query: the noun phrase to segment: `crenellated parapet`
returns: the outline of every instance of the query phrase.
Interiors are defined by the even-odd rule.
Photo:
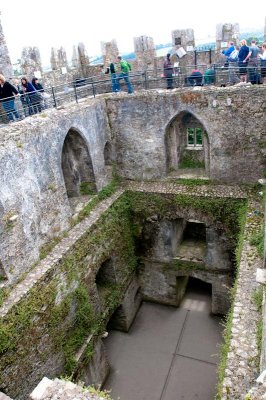
[[[22,73],[26,76],[31,79],[36,73],[37,71],[41,73],[42,71],[42,66],[39,49],[36,47],[24,47],[22,52],[21,59],[21,67]]]
[[[229,41],[233,41],[234,43],[238,44],[239,39],[239,24],[237,23],[226,23],[224,24],[217,24],[216,27],[216,50],[220,50],[227,47]]]
[[[101,42],[101,49],[103,57],[103,63],[104,65],[108,65],[111,61],[114,61],[115,62],[118,55],[119,55],[119,51],[116,40],[112,39],[111,41],[107,42]]]
[[[154,42],[153,38],[146,36],[142,36],[138,37],[134,37],[134,50],[136,55],[137,67],[138,70],[145,70],[147,69],[154,68],[154,64],[156,56],[156,54]]]

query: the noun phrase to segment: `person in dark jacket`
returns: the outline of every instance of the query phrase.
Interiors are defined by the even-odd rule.
[[[19,95],[18,91],[13,85],[8,82],[2,74],[0,74],[0,100],[3,107],[7,115],[9,121],[15,121],[15,118],[20,119],[19,113],[16,109],[15,104],[15,95]]]
[[[249,48],[245,39],[242,39],[241,41],[241,45],[238,56],[238,60],[239,72],[241,81],[246,83],[247,81],[247,73],[248,59],[247,59],[249,52]]]
[[[42,98],[41,94],[38,93],[35,88],[27,79],[28,78],[22,77],[24,78],[21,78],[22,89],[24,93],[27,97],[29,105],[29,113],[30,115],[35,114],[39,112],[41,112],[42,108]]]
[[[44,88],[43,87],[39,82],[38,78],[34,77],[32,80],[32,84],[37,91],[41,93],[45,92],[44,91]]]
[[[201,72],[197,69],[193,69],[191,75],[187,78],[189,86],[202,86],[203,80],[203,76]]]
[[[110,63],[105,72],[105,74],[106,74],[110,73],[112,85],[112,92],[116,92],[115,93],[119,91],[119,87],[117,78],[116,73],[116,67],[114,62],[110,62]]]
[[[164,66],[163,64],[164,70],[164,77],[166,78],[167,82],[167,89],[173,89],[173,76],[172,78],[173,70],[173,65],[170,59],[170,53],[168,53],[164,62]]]

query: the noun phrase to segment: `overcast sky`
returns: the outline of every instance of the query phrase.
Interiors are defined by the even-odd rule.
[[[153,37],[155,44],[171,42],[171,30],[193,28],[196,42],[215,38],[216,23],[240,23],[240,32],[252,29],[259,29],[264,31],[265,15],[265,0],[256,0],[254,8],[248,7],[238,0],[224,0],[220,2],[214,2],[214,0],[194,0],[186,1],[168,0],[156,2],[149,0],[135,0],[131,1],[121,0],[76,0],[69,2],[58,0],[45,0],[41,2],[34,0],[13,0],[12,2],[2,1],[0,6],[2,26],[12,61],[15,62],[21,55],[21,51],[24,46],[37,46],[40,50],[42,62],[45,66],[49,61],[52,47],[58,48],[62,46],[66,49],[68,58],[71,59],[73,45],[83,42],[89,56],[101,55],[101,41],[109,41],[115,38],[120,52],[133,52],[133,37],[145,35]]]

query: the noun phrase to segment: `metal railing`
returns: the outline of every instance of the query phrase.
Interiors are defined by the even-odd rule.
[[[21,91],[19,95],[14,97],[4,99],[0,103],[0,124],[4,124],[12,121],[20,120],[54,107],[57,108],[69,103],[74,102],[78,103],[78,100],[89,97],[94,97],[100,94],[112,92],[112,84],[110,76],[105,76],[101,75],[88,78],[75,79],[75,81],[51,87],[47,87],[44,92],[33,92],[25,94]],[[174,68],[171,77],[165,77],[162,69],[149,70],[133,73],[129,73],[129,79],[135,91],[154,89],[177,88],[196,86],[204,86],[209,85],[224,86],[239,82],[241,75],[241,71],[239,67],[230,65],[228,68],[217,64],[213,66],[213,75],[206,77],[205,73],[207,68],[206,65],[192,65],[185,67],[180,67]],[[251,83],[259,83],[259,77],[260,67],[247,67],[247,75],[250,79],[252,75],[256,76],[256,80]],[[192,79],[191,74],[196,67],[202,74],[202,79],[198,78]],[[127,91],[127,85],[121,77],[120,82],[121,91]]]

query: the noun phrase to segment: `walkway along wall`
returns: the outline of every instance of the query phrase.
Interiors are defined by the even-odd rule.
[[[125,178],[140,180],[157,179],[166,177],[170,171],[167,161],[169,142],[167,136],[170,126],[174,126],[177,140],[187,134],[183,126],[184,118],[188,115],[199,121],[200,125],[205,129],[208,146],[208,166],[207,173],[211,179],[220,182],[253,182],[262,177],[265,157],[264,137],[265,133],[265,88],[254,87],[246,88],[200,88],[199,90],[179,89],[172,91],[150,91],[127,95],[104,95],[96,99],[84,100],[78,104],[68,106],[59,110],[48,110],[39,115],[1,129],[0,190],[0,241],[2,277],[9,283],[13,282],[38,259],[41,245],[67,228],[72,214],[62,168],[62,155],[65,138],[71,130],[81,137],[87,148],[97,190],[108,182],[108,171],[112,158],[116,165],[118,173]],[[113,154],[105,161],[105,154]],[[76,174],[72,179],[80,178],[81,174]],[[111,150],[105,151],[107,144]]]

